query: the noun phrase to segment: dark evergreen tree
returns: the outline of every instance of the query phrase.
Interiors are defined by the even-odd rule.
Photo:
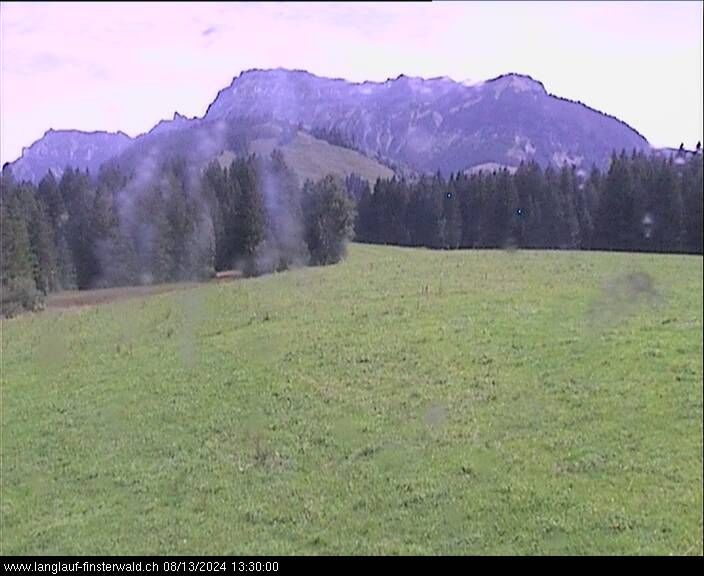
[[[245,274],[251,275],[257,272],[256,260],[257,250],[265,238],[266,215],[262,197],[257,185],[256,173],[254,163],[254,158],[234,161],[228,172],[228,176],[233,182],[237,182],[238,193],[234,202],[233,235],[234,239],[232,253],[235,257],[241,261]]]
[[[344,185],[332,176],[328,176],[315,183],[307,182],[303,191],[303,211],[305,226],[305,240],[310,254],[311,264],[316,265],[325,265],[337,262],[344,256],[347,242],[353,235],[354,211],[354,206],[344,190]]]
[[[454,249],[460,246],[462,239],[462,217],[458,192],[457,181],[453,178],[448,183],[442,201],[442,216],[444,223],[445,238],[444,239],[444,247]]]
[[[580,231],[581,240],[580,247],[583,249],[588,249],[592,247],[594,232],[594,222],[596,215],[602,183],[602,176],[597,168],[593,166],[587,178],[578,187],[577,197],[575,205]]]
[[[606,175],[597,211],[594,244],[595,248],[605,250],[629,250],[633,248],[635,243],[635,218],[633,191],[630,169],[626,155],[623,151],[619,156],[613,155],[609,169]]]
[[[357,204],[359,203],[361,198],[366,194],[370,193],[370,189],[369,182],[355,173],[352,173],[345,178],[345,189],[352,200]]]
[[[16,185],[9,169],[4,169],[0,178],[0,287],[1,291],[0,304],[0,315],[11,316],[25,309],[33,310],[41,306],[42,298],[36,287],[35,278],[38,265],[35,255],[32,251],[27,216],[29,208],[26,204],[28,196],[25,184]]]
[[[75,269],[76,286],[80,289],[90,288],[100,271],[98,260],[94,252],[94,245],[92,235],[91,216],[94,192],[92,189],[89,173],[67,167],[62,175],[59,185],[59,189],[68,216],[63,231],[69,247]]]
[[[557,243],[560,248],[567,249],[577,249],[580,245],[580,233],[579,220],[577,215],[576,202],[578,194],[578,188],[575,167],[565,165],[560,169],[558,194],[556,200],[559,204],[558,214],[557,218],[560,224],[557,226],[558,234],[558,239]]]
[[[683,226],[684,230],[683,247],[687,252],[701,254],[703,250],[703,192],[704,186],[702,177],[703,169],[703,158],[700,153],[692,157],[685,167],[682,190],[682,195],[684,210]]]
[[[357,208],[354,226],[355,236],[359,242],[372,242],[374,235],[374,224],[376,220],[374,212],[374,199],[371,190],[368,188],[361,193],[357,204]]]
[[[31,205],[31,215],[28,223],[30,240],[30,244],[36,263],[34,278],[37,289],[45,294],[60,289],[59,272],[57,266],[56,249],[53,239],[53,234],[50,223],[42,203],[33,201]]]
[[[443,190],[438,189],[438,183],[427,177],[422,177],[418,183],[410,186],[409,193],[403,196],[404,200],[408,198],[405,211],[405,220],[403,224],[406,230],[402,236],[410,245],[419,246],[427,246],[439,248],[443,246],[444,228],[442,209],[442,198]],[[379,222],[378,227],[383,230],[383,222]]]

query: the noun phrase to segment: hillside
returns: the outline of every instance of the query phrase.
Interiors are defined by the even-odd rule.
[[[252,153],[267,156],[277,147],[282,151],[286,161],[302,182],[309,178],[316,180],[330,173],[345,177],[353,172],[372,183],[378,178],[391,178],[394,173],[390,168],[355,150],[330,144],[286,123],[251,119],[241,119],[224,126],[218,123],[185,118],[176,114],[173,120],[161,122],[149,132],[131,141],[129,146],[117,146],[115,153],[99,162],[94,160],[88,163],[75,154],[69,164],[74,163],[95,172],[103,162],[113,163],[138,171],[150,170],[171,155],[185,156],[194,166],[203,166],[215,158],[227,159],[228,164],[237,154],[242,155]],[[58,161],[48,164],[43,160],[33,165],[33,156],[12,165],[13,173],[17,179],[26,179],[36,182],[45,174],[44,167],[51,168],[57,177],[63,172]],[[35,172],[28,172],[30,166],[40,166]],[[48,144],[43,143],[41,149],[47,149]]]
[[[378,178],[391,178],[394,174],[391,169],[368,157],[356,151],[330,144],[298,130],[294,137],[283,145],[277,138],[263,138],[252,141],[248,146],[248,152],[263,156],[269,156],[275,148],[281,149],[286,163],[298,177],[301,184],[308,179],[315,181],[329,174],[333,174],[343,178],[353,173],[368,181],[372,186]],[[223,166],[229,164],[236,156],[229,150],[218,157]]]
[[[453,251],[447,252],[352,245],[348,259],[336,266],[304,269],[249,280],[207,284],[175,292],[93,307],[47,311],[2,322],[3,554],[701,554],[702,545],[702,257],[562,252]]]

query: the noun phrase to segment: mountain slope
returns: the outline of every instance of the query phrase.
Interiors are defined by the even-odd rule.
[[[509,74],[469,86],[446,78],[421,79],[403,76],[384,82],[354,83],[339,79],[321,78],[307,72],[277,69],[247,71],[234,78],[230,86],[220,91],[203,118],[187,118],[177,113],[134,140],[121,133],[62,131],[48,131],[43,138],[24,150],[22,157],[11,165],[16,177],[37,180],[50,168],[60,173],[66,164],[94,170],[105,160],[131,150],[139,157],[147,147],[152,152],[162,145],[168,148],[177,140],[180,148],[209,159],[232,147],[233,134],[246,132],[250,142],[260,138],[250,131],[274,124],[285,126],[290,136],[298,131],[338,134],[360,151],[412,171],[447,173],[490,164],[517,166],[521,161],[535,160],[544,166],[570,163],[587,168],[592,164],[607,166],[612,150],[651,150],[646,139],[623,122],[578,103],[548,94],[541,83],[525,75]],[[308,154],[307,163],[315,162]]]
[[[257,115],[343,133],[361,150],[403,163],[424,172],[464,170],[476,165],[491,162],[516,166],[523,160],[535,160],[544,165],[572,162],[578,165],[606,165],[613,149],[649,149],[648,141],[624,123],[581,104],[549,95],[541,83],[525,75],[508,74],[486,82],[469,86],[444,78],[425,79],[402,76],[382,83],[368,82],[357,84],[337,79],[320,78],[306,72],[277,69],[248,71],[235,78],[230,86],[220,92],[204,117],[211,120]]]
[[[344,176],[354,173],[372,183],[378,178],[392,178],[393,170],[357,151],[330,144],[283,122],[238,119],[227,122],[212,122],[198,119],[186,120],[181,118],[176,126],[170,121],[161,123],[148,133],[137,138],[133,144],[111,160],[129,170],[135,170],[146,173],[170,156],[184,156],[194,168],[201,168],[215,158],[227,164],[237,156],[253,154],[268,157],[275,148],[281,151],[287,164],[303,183],[307,179],[318,179],[328,174]]]
[[[92,172],[97,170],[104,161],[119,154],[133,142],[132,138],[121,132],[113,133],[101,131],[89,132],[74,130],[57,130],[49,129],[43,137],[24,149],[20,158],[11,164],[12,172],[16,179],[38,181],[51,169],[57,177],[61,175],[66,166],[78,167],[82,169],[88,169]]]
[[[366,156],[356,151],[333,145],[323,140],[318,139],[305,132],[298,131],[292,139],[280,148],[286,163],[297,175],[301,183],[307,179],[316,180],[321,178],[328,174],[332,174],[343,177],[354,173],[373,184],[377,178],[391,178],[394,174],[393,170]],[[249,147],[250,151],[267,157],[278,145],[275,139],[261,139],[251,143]]]

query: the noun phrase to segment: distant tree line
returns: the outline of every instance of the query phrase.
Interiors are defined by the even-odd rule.
[[[84,289],[208,278],[218,271],[236,267],[251,276],[299,265],[320,265],[333,263],[341,259],[353,230],[354,208],[342,182],[332,177],[300,186],[277,150],[269,158],[241,157],[223,168],[216,160],[200,171],[179,155],[154,165],[146,161],[128,172],[114,163],[105,163],[96,175],[68,167],[58,180],[51,171],[36,186],[29,182],[16,182],[9,169],[3,170],[0,183],[0,273],[2,314],[8,316],[24,309],[37,309],[48,292],[69,289]]]
[[[438,175],[409,180],[402,179],[378,180],[373,190],[357,181],[348,183],[348,188],[357,201],[356,239],[363,242],[448,249],[459,248],[501,248],[580,249],[684,253],[702,254],[702,154],[666,158],[640,153],[623,153],[612,156],[609,170],[602,172],[595,168],[586,174],[571,166],[541,168],[537,163],[522,163],[513,174],[507,169],[472,174],[458,173],[446,180]]]
[[[347,135],[338,129],[336,128],[325,128],[317,126],[310,129],[310,134],[317,139],[323,140],[333,145],[354,150],[358,149],[353,137]]]

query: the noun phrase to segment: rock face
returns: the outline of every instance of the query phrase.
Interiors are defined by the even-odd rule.
[[[49,130],[43,138],[24,150],[21,158],[12,164],[14,176],[37,181],[50,167],[58,176],[67,164],[95,171],[102,162],[121,153],[133,143],[188,131],[203,125],[232,126],[245,119],[249,122],[283,122],[317,134],[328,132],[340,136],[360,151],[414,171],[448,173],[484,165],[516,166],[522,161],[534,160],[545,166],[572,163],[587,169],[592,163],[602,167],[608,164],[612,150],[650,150],[649,144],[638,132],[619,120],[578,103],[548,94],[541,83],[525,75],[506,74],[485,82],[468,85],[444,77],[427,79],[402,76],[382,82],[354,83],[339,79],[322,78],[304,71],[274,69],[244,71],[218,94],[202,119],[189,119],[176,113],[172,120],[161,121],[148,133],[133,139],[122,133],[63,131]]]
[[[190,119],[176,112],[171,120],[163,120],[158,123],[147,133],[151,135],[164,133],[175,130],[178,130],[189,127],[193,121],[197,120],[196,118]]]
[[[509,74],[470,86],[445,78],[422,79],[403,76],[381,83],[367,82],[356,84],[337,79],[320,78],[306,72],[276,69],[247,71],[235,78],[229,87],[221,91],[207,111],[206,119],[258,116],[289,121],[311,128],[334,130],[345,135],[359,149],[424,172],[465,170],[487,162],[515,166],[523,160],[535,160],[543,165],[561,165],[566,162],[587,166],[593,163],[602,166],[608,163],[612,149],[649,149],[648,141],[622,121],[575,102],[549,95],[541,83],[525,75]]]
[[[16,180],[30,180],[37,183],[50,169],[59,178],[66,166],[78,167],[82,169],[88,168],[91,172],[95,172],[104,161],[119,154],[133,142],[132,138],[122,132],[112,133],[99,131],[95,132],[86,132],[74,130],[54,130],[50,129],[41,138],[28,147],[23,149],[21,157],[11,164],[12,172]]]

